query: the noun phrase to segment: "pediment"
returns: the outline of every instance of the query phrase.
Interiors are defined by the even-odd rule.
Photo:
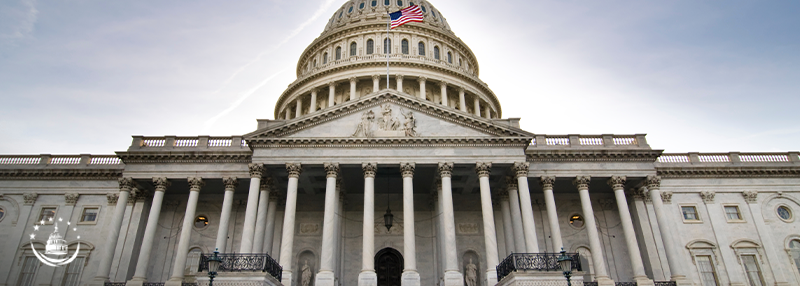
[[[385,139],[412,141],[442,139],[464,140],[468,139],[481,140],[512,139],[517,143],[530,140],[533,135],[522,130],[494,123],[492,120],[474,116],[389,90],[385,90],[381,93],[342,104],[335,107],[287,121],[279,125],[260,129],[245,135],[245,139],[258,141],[279,138],[292,141],[305,140],[335,139],[344,140]]]

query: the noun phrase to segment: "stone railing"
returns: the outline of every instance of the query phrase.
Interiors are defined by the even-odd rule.
[[[574,134],[570,135],[536,135],[531,144],[531,148],[550,149],[573,148],[593,149],[604,148],[650,148],[645,138],[645,134],[623,135],[614,135],[610,134],[596,135],[579,135]]]
[[[0,155],[0,165],[27,165],[31,166],[40,165],[84,166],[119,165],[123,163],[121,161],[116,155],[93,155],[89,154],[71,155],[58,155],[43,154],[39,155]]]
[[[499,281],[512,272],[523,270],[548,271],[562,271],[558,262],[558,258],[562,253],[512,253],[499,264],[496,268]],[[573,259],[572,268],[577,271],[582,271],[581,267],[579,254],[575,253],[565,253]]]
[[[143,149],[158,148],[162,149],[179,148],[237,148],[244,148],[248,147],[246,142],[242,136],[219,137],[209,136],[197,136],[193,137],[177,136],[163,136],[159,137],[145,136],[133,136],[133,142],[129,149]]]
[[[781,164],[800,165],[800,157],[798,157],[798,152],[772,153],[743,153],[739,152],[719,153],[708,153],[691,152],[687,153],[663,153],[656,162],[663,166],[676,165],[694,165],[698,164],[715,165],[738,165],[743,166],[761,164]]]
[[[425,56],[405,54],[389,54],[389,62],[410,62],[423,64],[438,65],[443,66],[449,69],[460,72],[467,76],[477,80],[478,78],[472,71],[467,69],[463,66],[459,66],[454,63],[452,64],[442,59],[435,59],[431,56]],[[336,68],[342,65],[347,65],[356,63],[371,62],[380,62],[385,63],[387,59],[386,55],[382,53],[377,53],[368,55],[346,57],[339,60],[331,61],[327,63],[313,67],[304,70],[303,76],[307,76],[326,70]],[[446,53],[445,53],[442,58],[446,57]]]

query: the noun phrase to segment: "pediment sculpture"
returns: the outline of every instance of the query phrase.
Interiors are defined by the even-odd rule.
[[[400,112],[402,119],[394,116],[391,104],[381,105],[381,113],[380,117],[376,119],[375,112],[371,110],[362,113],[361,119],[351,137],[415,137],[419,135],[416,131],[416,120],[412,111],[407,112],[401,108]]]

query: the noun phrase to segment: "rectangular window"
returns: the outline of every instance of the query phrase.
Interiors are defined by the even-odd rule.
[[[17,286],[30,286],[34,285],[35,275],[37,270],[40,263],[36,257],[32,256],[27,256],[29,257],[25,257],[22,270],[18,282]]]
[[[764,285],[761,273],[755,255],[742,255],[741,258],[745,268],[747,278],[750,286],[762,286]]]
[[[700,256],[696,256],[696,260],[703,286],[717,286],[718,282],[714,267],[710,256],[706,255],[702,255]]]
[[[738,206],[725,206],[724,208],[728,221],[738,221],[742,220],[741,217],[740,211]]]
[[[77,257],[75,260],[66,266],[66,271],[64,275],[64,279],[61,286],[79,286],[80,282],[80,277],[84,264],[84,257]]]
[[[56,209],[55,207],[43,207],[40,214],[39,221],[45,221],[46,223],[55,217]]]
[[[99,210],[98,208],[84,208],[83,212],[81,216],[81,222],[94,222],[96,221]]]
[[[681,207],[684,219],[684,220],[689,221],[699,221],[699,218],[695,207],[693,206],[683,206]]]

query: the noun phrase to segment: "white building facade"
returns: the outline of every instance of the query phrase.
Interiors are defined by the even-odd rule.
[[[500,101],[479,77],[479,63],[467,45],[457,38],[439,11],[427,1],[386,0],[348,1],[334,14],[320,36],[307,47],[297,64],[297,78],[278,99],[273,119],[258,119],[255,131],[239,136],[134,136],[129,148],[112,155],[0,155],[0,285],[208,285],[207,259],[216,249],[224,260],[215,285],[450,285],[567,285],[555,262],[562,248],[574,259],[572,282],[599,285],[800,285],[800,227],[793,215],[800,210],[800,158],[797,153],[695,153],[667,154],[648,145],[645,135],[543,135],[521,130],[518,118],[503,118]],[[420,4],[426,21],[408,24],[386,33],[387,12]],[[48,266],[36,255],[64,247],[73,261],[60,267]],[[58,224],[59,235],[48,238]]]

